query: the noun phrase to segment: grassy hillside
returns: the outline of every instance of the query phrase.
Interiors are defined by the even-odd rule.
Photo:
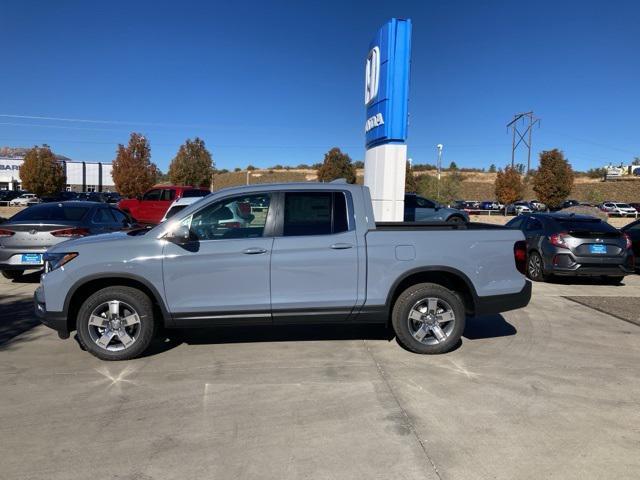
[[[640,179],[635,180],[604,182],[586,177],[577,177],[570,197],[582,201],[600,202],[606,200],[615,200],[625,202],[640,202]],[[479,200],[489,200],[495,197],[494,191],[495,173],[473,172],[463,174],[465,179],[462,184],[460,199]],[[250,184],[268,183],[317,181],[316,170],[290,169],[288,170],[256,170],[251,172],[249,180]],[[214,178],[214,190],[234,186],[247,184],[247,171],[217,174]],[[364,170],[359,169],[357,173],[357,183],[363,183]],[[537,197],[530,187],[527,190],[526,199],[532,199]],[[425,172],[417,172],[418,175],[435,175],[436,171],[427,171]],[[447,176],[447,171],[442,173]]]

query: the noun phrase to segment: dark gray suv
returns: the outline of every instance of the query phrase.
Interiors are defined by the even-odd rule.
[[[604,221],[591,216],[561,213],[538,213],[519,216],[507,223],[507,227],[520,230],[525,234],[527,245],[527,274],[532,280],[543,281],[551,275],[574,275],[603,277],[605,281],[617,284],[627,275],[634,272],[634,257],[629,237]]]

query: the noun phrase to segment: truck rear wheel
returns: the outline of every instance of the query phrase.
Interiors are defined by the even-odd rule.
[[[95,356],[103,360],[126,360],[134,358],[142,354],[149,346],[155,334],[155,325],[153,315],[153,306],[148,296],[144,293],[134,288],[121,286],[114,286],[102,289],[92,295],[82,304],[77,317],[77,331],[80,342],[85,349]]]
[[[392,315],[392,324],[398,340],[401,345],[412,352],[423,354],[439,354],[448,352],[458,345],[465,327],[465,308],[459,296],[443,286],[431,283],[421,283],[408,288],[399,296],[394,305]]]

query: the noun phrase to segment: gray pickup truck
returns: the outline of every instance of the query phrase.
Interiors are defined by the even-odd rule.
[[[444,353],[458,345],[468,316],[479,316],[524,307],[530,300],[531,285],[523,274],[527,255],[521,231],[479,224],[456,225],[441,223],[375,223],[370,195],[367,187],[337,183],[305,184],[255,185],[223,190],[209,196],[152,229],[108,234],[72,240],[54,246],[45,254],[46,266],[34,298],[36,313],[64,339],[75,329],[80,342],[91,354],[108,361],[134,358],[146,351],[159,325],[169,328],[259,324],[386,323],[393,327],[399,343],[412,352],[429,354]]]

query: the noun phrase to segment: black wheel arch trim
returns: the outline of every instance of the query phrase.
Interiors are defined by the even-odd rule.
[[[144,285],[153,295],[152,301],[158,305],[162,315],[165,327],[172,325],[172,318],[164,302],[163,298],[155,287],[149,281],[142,277],[134,274],[126,273],[111,273],[107,275],[103,274],[94,274],[77,280],[68,291],[64,301],[63,314],[65,318],[69,321],[68,317],[69,313],[71,300],[75,294],[80,288],[89,283],[98,280],[106,281],[122,279],[134,281]]]
[[[461,271],[452,267],[437,265],[432,265],[434,266],[419,267],[406,271],[394,281],[387,295],[385,306],[388,312],[390,312],[393,305],[391,303],[398,287],[406,279],[414,275],[422,273],[430,273],[445,272],[454,275],[463,281],[469,290],[473,304],[471,309],[475,310],[477,306],[479,297],[473,284],[467,275]]]

